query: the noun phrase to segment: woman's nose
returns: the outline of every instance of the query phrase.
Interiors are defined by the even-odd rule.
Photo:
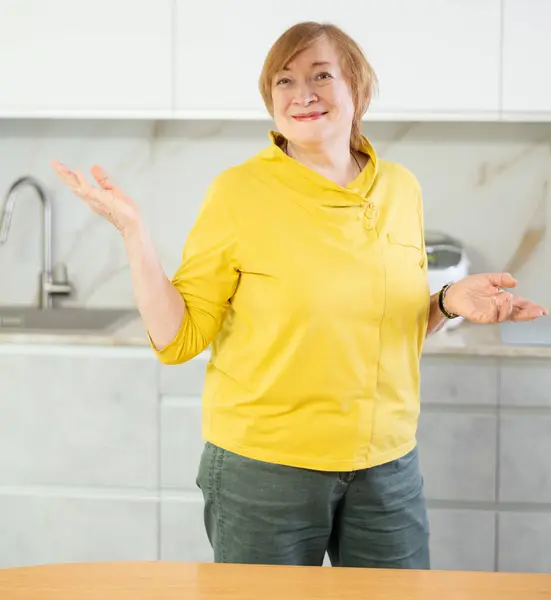
[[[309,89],[304,89],[304,88],[297,91],[295,98],[296,103],[302,106],[307,106],[313,102],[317,101],[318,99],[317,95]]]

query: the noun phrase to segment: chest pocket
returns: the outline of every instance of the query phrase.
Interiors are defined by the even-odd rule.
[[[402,249],[404,260],[414,260],[420,267],[424,267],[426,261],[423,250],[423,244],[420,233],[399,231],[397,232],[387,232],[387,240],[390,245],[398,250]]]

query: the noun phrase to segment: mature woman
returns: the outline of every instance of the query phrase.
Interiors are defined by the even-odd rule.
[[[413,175],[402,166],[381,160],[367,139],[360,134],[360,120],[369,104],[376,77],[357,44],[335,26],[306,22],[288,29],[270,49],[259,81],[262,96],[279,132],[270,132],[270,145],[247,161],[220,174],[211,185],[185,246],[181,265],[171,282],[164,274],[136,205],[98,165],[91,169],[99,188],[58,162],[53,165],[65,183],[123,234],[138,306],[153,347],[162,363],[185,363],[212,344],[204,391],[203,434],[206,441],[197,480],[205,499],[205,525],[218,562],[321,565],[327,551],[333,565],[429,569],[428,522],[416,447],[416,433],[419,410],[419,361],[424,338],[456,314],[478,323],[530,320],[548,313],[544,308],[502,290],[516,286],[515,280],[507,273],[472,275],[430,297],[428,287],[420,186]]]

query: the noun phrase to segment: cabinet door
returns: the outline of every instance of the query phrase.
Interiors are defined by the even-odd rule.
[[[0,3],[0,79],[3,88],[0,97],[0,115],[26,116],[49,115],[53,116],[126,114],[133,111],[169,110],[171,106],[171,49],[172,13],[170,0],[97,0],[86,2],[71,0],[7,0]]]
[[[266,115],[258,89],[258,79],[264,59],[271,45],[288,26],[303,20],[328,21],[340,26],[360,43],[380,78],[380,95],[373,103],[372,111],[375,116],[453,115],[464,114],[469,119],[475,112],[497,118],[499,99],[500,0],[487,0],[482,3],[477,0],[368,0],[361,2],[347,0],[337,3],[332,0],[265,0],[261,2],[242,0],[221,4],[215,14],[207,3],[189,5],[185,0],[178,0],[176,27],[176,110],[200,116],[212,114],[222,117],[241,116],[250,117]]]
[[[289,0],[235,0],[226,3],[218,2],[216,12],[210,3],[190,3],[185,0],[177,0],[175,79],[176,111],[203,116],[212,115],[231,118],[241,116],[248,118],[263,117],[267,115],[258,87],[258,81],[264,60],[272,44],[290,25],[303,20],[330,19],[345,10],[336,8],[334,0],[302,0],[296,3]]]
[[[150,353],[130,349],[101,347],[72,349],[62,345],[0,345],[0,568],[15,566],[68,562],[154,560],[158,558],[159,522],[158,485],[159,479],[158,366]]]
[[[503,102],[502,106],[504,113],[526,113],[527,118],[531,112],[536,117],[538,113],[551,113],[551,80],[549,76],[551,69],[551,3],[541,0],[504,0],[503,29]]]
[[[371,112],[390,115],[428,115],[432,118],[497,118],[499,105],[500,27],[500,0],[416,0],[373,0],[361,4],[367,7],[364,18],[351,22],[350,30],[361,43],[379,78],[380,94],[372,103]]]

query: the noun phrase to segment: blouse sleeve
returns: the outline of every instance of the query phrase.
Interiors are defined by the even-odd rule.
[[[209,187],[196,220],[185,243],[181,263],[172,280],[173,284],[183,297],[186,308],[184,319],[174,339],[164,348],[158,351],[150,340],[153,349],[160,361],[166,364],[178,364],[188,361],[206,349],[217,334],[230,301],[237,287],[239,276],[239,271],[236,259],[237,231],[230,204],[231,196],[220,175]]]

